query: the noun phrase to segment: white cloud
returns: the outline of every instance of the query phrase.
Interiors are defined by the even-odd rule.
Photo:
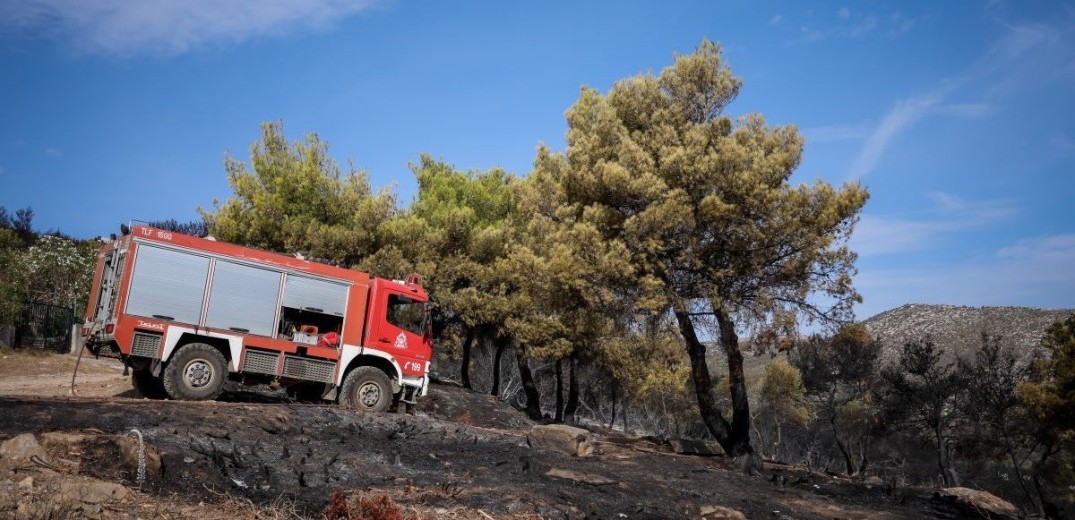
[[[779,13],[775,15],[769,20],[768,25],[772,26],[779,25],[783,20],[783,15]]]
[[[913,125],[927,114],[929,110],[941,102],[939,97],[928,95],[898,102],[884,117],[868,138],[855,161],[849,170],[848,177],[853,180],[858,180],[873,170],[889,145],[891,141]]]
[[[77,52],[126,55],[141,54],[175,55],[210,46],[240,43],[261,35],[276,35],[302,29],[315,30],[330,27],[337,20],[370,7],[374,0],[260,0],[256,2],[201,0],[23,0],[8,4],[0,18],[0,29],[36,36],[42,35],[66,40]]]
[[[46,148],[44,151],[45,154],[52,157],[57,157],[62,156],[62,152],[59,150],[55,148]]]
[[[936,114],[956,117],[977,118],[995,113],[999,109],[997,99],[1012,92],[1029,72],[1016,72],[1017,67],[1025,66],[1029,58],[1054,55],[1053,60],[1070,54],[1065,39],[1056,28],[1040,25],[1005,26],[1006,34],[987,50],[960,75],[941,80],[935,88],[925,93],[897,101],[882,118],[873,130],[849,168],[847,175],[848,180],[859,180],[873,171],[893,141],[927,116]],[[955,95],[978,97],[977,101],[951,101]],[[1054,65],[1038,65],[1044,69]]]
[[[852,236],[850,245],[852,249],[864,257],[878,256],[922,250],[940,244],[946,235],[1008,220],[1017,215],[1018,210],[1012,201],[1004,199],[992,199],[968,201],[956,195],[942,192],[933,192],[925,195],[933,202],[933,208],[914,218],[870,215],[863,215]]]
[[[890,37],[895,37],[913,29],[917,20],[897,12],[886,15],[874,13],[853,12],[847,7],[842,7],[835,12],[837,20],[823,27],[817,27],[810,25],[800,25],[799,30],[799,37],[788,44],[805,44],[827,39],[860,39],[875,33],[882,32]]]
[[[858,309],[859,315],[866,316],[906,303],[939,303],[965,305],[1014,305],[1065,308],[1075,307],[1075,271],[1070,267],[1075,264],[1075,234],[1059,234],[1025,239],[999,249],[994,255],[967,259],[955,264],[927,266],[909,269],[862,269],[855,280],[856,287],[864,297],[864,304]]]
[[[994,113],[999,109],[996,105],[985,103],[958,103],[939,106],[936,111],[941,114],[971,118],[983,117]]]

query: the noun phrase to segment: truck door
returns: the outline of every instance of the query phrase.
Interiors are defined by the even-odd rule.
[[[406,290],[398,290],[388,284],[384,284],[374,293],[375,303],[371,308],[369,333],[366,346],[387,352],[397,359],[405,376],[423,376],[425,365],[432,352],[425,339],[426,322],[427,318],[426,303],[414,295],[408,295]]]

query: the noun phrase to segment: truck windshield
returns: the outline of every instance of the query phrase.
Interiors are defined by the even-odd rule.
[[[417,335],[423,335],[425,327],[426,312],[424,302],[417,301],[401,295],[391,294],[388,301],[387,321],[394,325]]]

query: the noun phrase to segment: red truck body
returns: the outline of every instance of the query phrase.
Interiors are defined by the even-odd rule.
[[[134,370],[135,385],[148,394],[159,381],[168,397],[184,399],[216,398],[224,378],[252,383],[272,382],[304,389],[304,395],[337,400],[377,410],[386,409],[384,395],[372,397],[375,390],[408,403],[427,392],[432,351],[426,293],[414,277],[405,282],[374,278],[365,273],[260,250],[138,225],[123,236],[101,245],[82,332],[92,353],[117,356]],[[227,364],[221,371],[220,358]]]

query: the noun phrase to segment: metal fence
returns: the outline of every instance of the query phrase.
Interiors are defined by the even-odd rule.
[[[64,353],[69,351],[71,341],[72,325],[78,321],[72,308],[36,302],[28,302],[20,322],[16,324],[13,348],[32,348],[48,350]]]

